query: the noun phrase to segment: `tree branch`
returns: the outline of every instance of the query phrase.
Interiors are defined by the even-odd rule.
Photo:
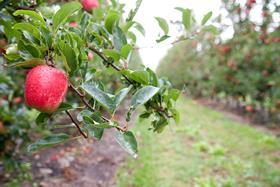
[[[80,133],[85,139],[88,138],[88,135],[83,132],[80,127],[75,121],[71,115],[68,110],[66,110],[66,114],[70,117],[71,121],[74,123]]]
[[[113,68],[117,71],[120,72],[121,70],[121,68],[114,64],[110,62],[107,58],[107,57],[104,56],[104,54],[95,48],[91,46],[88,48],[93,51],[95,53],[104,61]],[[128,82],[133,85],[133,83],[126,75],[122,74],[122,75],[126,80]]]

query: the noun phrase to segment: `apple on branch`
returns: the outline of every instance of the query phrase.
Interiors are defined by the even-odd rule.
[[[60,70],[50,66],[46,65],[42,65],[35,67],[29,71],[26,78],[24,95],[25,93],[25,101],[27,105],[40,111],[46,113],[51,113],[55,112],[60,105],[64,98],[67,92],[68,85],[68,81],[67,77],[64,72]]]

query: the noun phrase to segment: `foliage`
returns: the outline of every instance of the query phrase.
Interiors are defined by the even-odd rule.
[[[0,5],[0,37],[1,67],[0,83],[1,103],[0,114],[1,142],[1,159],[8,163],[4,158],[12,160],[24,155],[22,149],[32,152],[80,137],[94,137],[100,141],[105,130],[110,129],[116,129],[116,140],[127,152],[136,157],[138,152],[136,138],[127,125],[131,118],[132,113],[140,106],[145,106],[143,112],[139,117],[153,119],[149,129],[159,133],[168,125],[171,119],[179,122],[179,114],[175,107],[175,103],[181,93],[172,87],[168,80],[160,78],[150,69],[139,64],[139,54],[135,51],[137,38],[134,32],[139,32],[145,36],[145,31],[141,24],[133,20],[141,4],[141,0],[136,1],[135,9],[131,10],[127,18],[123,14],[124,5],[114,0],[109,2],[103,0],[99,1],[100,6],[86,12],[78,1],[62,2],[58,1],[24,0],[19,1],[1,0]],[[57,111],[51,114],[39,113],[26,107],[23,102],[24,78],[28,70],[40,64],[45,64],[64,70],[68,76],[69,84],[69,91],[66,98]],[[126,122],[122,124],[114,119],[114,114],[125,100],[131,99],[126,115]],[[157,17],[159,28],[163,29],[164,35],[156,41],[161,42],[168,37],[169,25],[167,21],[162,18]],[[73,121],[70,129],[77,127],[79,134],[70,133],[64,124],[58,124],[60,118],[67,116]],[[26,148],[30,141],[34,141],[34,139],[38,139],[30,145]],[[12,167],[7,173],[16,167]],[[90,57],[90,53],[95,54]]]
[[[206,96],[223,98],[228,97],[233,98],[243,106],[248,113],[258,110],[263,110],[271,116],[271,120],[277,122],[277,116],[280,110],[279,100],[280,96],[280,80],[279,73],[280,61],[278,52],[280,48],[279,43],[279,39],[280,35],[279,28],[272,18],[272,14],[278,10],[279,6],[273,3],[266,2],[261,4],[263,8],[262,19],[262,23],[258,25],[250,19],[250,12],[255,3],[243,7],[237,3],[230,3],[224,0],[224,5],[232,21],[234,30],[234,34],[232,38],[225,41],[218,37],[202,34],[198,35],[195,40],[183,42],[175,45],[169,52],[167,56],[163,59],[157,71],[159,75],[168,77],[173,84],[178,88],[186,87],[189,94],[196,96]],[[168,70],[170,66],[174,67],[176,74]],[[275,7],[275,9],[270,10],[268,6]]]

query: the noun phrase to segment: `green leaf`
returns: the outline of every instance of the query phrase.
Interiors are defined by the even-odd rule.
[[[104,54],[114,59],[115,62],[119,61],[121,56],[119,52],[115,50],[112,50],[106,49],[102,52],[104,52]]]
[[[135,34],[132,32],[128,32],[127,35],[132,41],[132,42],[136,43],[137,38]]]
[[[131,89],[133,87],[131,86],[127,88],[125,88],[119,91],[116,95],[114,100],[115,108],[117,108],[124,99]]]
[[[219,34],[219,32],[217,28],[215,26],[211,25],[208,25],[204,27],[203,26],[202,31],[207,32],[209,32],[215,35],[218,34]]]
[[[93,98],[103,106],[111,112],[113,112],[115,108],[115,106],[114,101],[110,98],[108,94],[95,87],[95,86],[91,84],[86,82],[80,87],[85,91]]]
[[[122,47],[127,44],[126,36],[125,35],[121,29],[117,26],[115,28],[114,26],[113,33],[113,40],[114,46],[116,50],[121,51]]]
[[[105,28],[106,28],[108,32],[112,34],[113,30],[113,29],[115,25],[119,20],[119,18],[120,20],[119,13],[115,11],[110,11],[107,16],[105,20]]]
[[[77,59],[76,54],[72,47],[67,43],[63,41],[61,41],[59,43],[59,47],[61,54],[62,52],[63,61],[64,59],[64,64],[67,70],[70,74],[71,75],[73,75],[77,68]]]
[[[57,144],[62,143],[68,140],[69,140],[70,137],[66,134],[60,133],[62,134],[56,134],[50,135],[28,146],[28,152],[32,152],[37,151],[43,148],[50,147]]]
[[[89,124],[85,124],[84,129],[86,129],[88,131],[88,135],[91,136],[93,136],[99,140],[101,139],[104,131],[104,129],[98,128],[95,127]]]
[[[159,88],[158,87],[150,86],[146,86],[142,88],[137,91],[133,96],[131,100],[131,108],[134,110],[140,105],[144,104],[154,96],[159,90]]]
[[[191,27],[191,21],[192,19],[191,14],[191,10],[187,8],[188,9],[182,9],[184,8],[176,7],[178,8],[174,8],[182,12],[182,21],[185,28],[185,29],[189,30]]]
[[[205,15],[204,16],[201,22],[201,26],[202,25],[206,24],[209,19],[210,19],[212,15],[212,11],[209,12]]]
[[[44,123],[50,118],[50,114],[44,113],[40,113],[37,117],[35,121],[37,125],[43,124]]]
[[[83,121],[83,117],[86,116],[90,116],[94,113],[92,111],[86,110],[82,110],[79,114],[78,112],[77,119],[80,123],[81,122]]]
[[[53,30],[56,31],[59,27],[60,25],[64,24],[71,15],[82,8],[81,4],[78,2],[70,2],[65,4],[64,4],[56,13],[53,18]]]
[[[112,128],[116,127],[116,124],[112,123],[113,122],[99,123],[95,122],[91,117],[87,116],[83,116],[83,119],[86,124],[91,125],[96,128],[100,128],[103,129],[108,128]]]
[[[142,1],[143,0],[138,0],[136,1],[136,5],[135,9],[131,10],[128,15],[128,19],[127,17],[126,22],[132,21],[137,12],[141,5]]]
[[[8,66],[11,67],[20,67],[27,68],[34,67],[40,65],[45,64],[45,61],[41,59],[35,58],[21,62],[14,63]]]
[[[31,10],[18,10],[14,12],[13,15],[15,16],[22,15],[26,15],[30,17],[34,20],[36,20],[40,22],[45,25],[46,25],[46,23],[42,16],[36,12]]]
[[[135,71],[131,73],[129,77],[135,81],[141,84],[148,84],[149,82],[149,75],[147,71],[139,70],[141,71]]]
[[[169,89],[168,92],[168,98],[170,98],[175,101],[177,100],[181,93],[178,89],[177,89],[171,88],[173,89]]]
[[[127,59],[127,58],[129,54],[133,48],[130,44],[127,44],[123,46],[121,50],[121,56],[126,59]]]
[[[149,68],[146,69],[146,70],[149,74],[149,83],[154,86],[157,87],[158,85],[158,80],[157,76],[154,71]]]
[[[22,32],[22,30],[26,31],[36,38],[36,39],[40,40],[40,33],[38,29],[36,27],[29,23],[25,23],[24,22],[20,23],[16,23],[13,28],[17,30],[21,30]]]
[[[155,18],[157,21],[159,25],[164,32],[165,35],[167,35],[169,31],[169,27],[167,21],[164,19],[160,17],[155,17]]]
[[[13,30],[13,26],[11,22],[10,21],[6,21],[0,18],[0,24],[4,26],[4,32],[7,37],[7,38],[11,40],[13,37],[20,38],[20,34],[21,36],[20,32],[14,29]]]
[[[59,107],[56,111],[56,112],[60,112],[65,111],[71,109],[73,109],[73,106],[71,104],[67,103],[61,103]]]
[[[122,148],[135,158],[137,157],[138,148],[137,147],[137,142],[135,137],[131,131],[128,131],[123,133],[118,131],[115,136],[116,140],[121,146]]]
[[[155,41],[158,43],[159,43],[169,38],[171,36],[165,35],[162,36],[162,37]]]
[[[170,110],[172,113],[173,118],[176,124],[179,124],[180,122],[180,114],[178,110],[174,109],[170,109]]]
[[[145,35],[145,29],[144,28],[140,23],[136,22],[135,21],[135,26],[134,26],[144,37]]]
[[[38,48],[38,46],[36,46],[36,47],[30,44],[24,44],[21,40],[18,42],[18,46],[19,52],[22,58],[26,59],[35,58],[40,58],[41,54]]]
[[[124,25],[121,26],[121,28],[125,33],[136,23],[134,21],[130,21],[128,22]]]

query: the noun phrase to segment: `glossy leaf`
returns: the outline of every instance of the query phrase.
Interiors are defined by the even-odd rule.
[[[66,134],[60,133],[62,134],[54,134],[44,137],[46,138],[41,139],[34,143],[28,146],[28,152],[32,152],[37,151],[44,148],[53,146],[66,141],[69,140],[70,137]]]
[[[65,103],[61,103],[59,107],[56,112],[59,112],[68,110],[73,109],[73,106],[71,104]]]
[[[137,147],[137,142],[135,137],[131,131],[128,131],[123,133],[118,131],[115,136],[116,140],[121,146],[122,148],[135,158],[137,157],[138,148]]]
[[[95,87],[95,86],[91,84],[86,82],[80,87],[84,90],[93,98],[97,101],[103,106],[111,112],[114,111],[115,107],[115,105],[113,101],[108,95],[108,94]]]
[[[45,61],[41,59],[35,58],[21,62],[19,62],[9,65],[9,67],[20,67],[27,68],[34,67],[40,65],[45,64]]]
[[[42,16],[36,12],[31,10],[18,10],[14,12],[13,15],[15,16],[22,15],[26,15],[30,17],[34,20],[36,20],[40,22],[45,25],[46,25],[46,23]]]
[[[65,23],[70,16],[74,14],[74,13],[82,8],[81,4],[77,2],[70,2],[65,4],[64,4],[56,13],[53,18],[53,30],[56,31],[59,27],[61,25]]]
[[[110,11],[105,20],[105,28],[106,28],[108,32],[112,34],[113,30],[113,29],[115,25],[118,21],[120,18],[118,12],[114,11]]]
[[[50,114],[44,113],[40,113],[37,117],[35,121],[37,125],[43,124],[44,123],[50,118]]]
[[[63,41],[60,41],[59,46],[61,52],[63,57],[65,66],[67,70],[70,74],[71,75],[76,71],[77,67],[77,59],[76,54],[72,47],[67,43]]]
[[[119,91],[116,95],[114,100],[115,108],[117,108],[127,95],[131,89],[133,87],[131,86],[127,88],[125,88]]]
[[[40,40],[40,33],[38,29],[36,27],[29,23],[21,22],[23,23],[19,23],[15,24],[13,28],[17,30],[26,31],[36,38],[36,39]]]
[[[119,61],[121,56],[119,52],[115,50],[111,50],[107,49],[103,51],[105,55],[106,55],[114,59],[114,61]]]
[[[121,50],[121,56],[126,59],[127,59],[128,56],[133,48],[130,44],[127,44],[123,46]]]
[[[126,45],[127,43],[126,37],[122,30],[117,26],[115,28],[114,26],[113,33],[113,38],[114,46],[116,50],[121,51],[122,47]]]
[[[159,88],[158,87],[150,86],[146,86],[142,88],[137,91],[133,96],[131,100],[131,108],[134,109],[140,105],[144,104],[154,96],[159,90]]]
[[[91,117],[87,116],[83,116],[83,119],[85,123],[94,127],[103,129],[108,128],[113,128],[117,126],[113,123],[112,122],[100,123],[95,122]]]
[[[101,139],[103,135],[104,129],[98,128],[95,127],[90,124],[85,124],[84,129],[85,129],[87,130],[89,135],[94,137],[98,139],[99,140]]]

